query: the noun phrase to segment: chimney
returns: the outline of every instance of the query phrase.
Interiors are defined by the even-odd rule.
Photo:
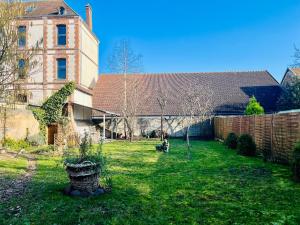
[[[91,32],[92,30],[92,9],[90,5],[91,4],[88,4],[85,6],[86,10],[86,22],[90,30]]]

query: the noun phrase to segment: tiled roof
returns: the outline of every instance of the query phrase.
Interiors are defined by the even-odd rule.
[[[138,115],[151,116],[160,115],[160,108],[157,99],[157,91],[160,87],[164,89],[168,97],[168,101],[166,106],[165,115],[180,115],[180,93],[184,92],[190,83],[200,83],[204,86],[209,86],[213,93],[213,104],[215,113],[225,115],[232,114],[243,114],[246,105],[250,97],[254,95],[262,105],[267,112],[275,111],[275,103],[280,93],[281,89],[276,80],[266,71],[259,71],[257,72],[233,72],[211,73],[184,73],[152,74],[127,75],[127,81],[128,87],[134,82],[138,83],[136,87],[140,96],[139,100],[140,102],[138,111]],[[96,108],[122,114],[122,109],[124,98],[124,75],[101,75],[93,92],[93,107]],[[205,96],[205,92],[201,93],[201,90],[198,91]]]
[[[32,17],[51,16],[77,16],[78,14],[62,0],[43,0],[41,1],[27,1],[23,4],[26,4],[26,16],[24,17]],[[60,8],[61,7],[65,8],[65,14],[63,15],[58,15],[58,12]]]
[[[289,68],[292,72],[294,75],[299,76],[300,76],[300,68]]]

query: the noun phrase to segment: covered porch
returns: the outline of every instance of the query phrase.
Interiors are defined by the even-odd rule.
[[[98,125],[100,129],[100,135],[103,140],[110,139],[116,139],[120,137],[118,133],[118,126],[121,120],[120,115],[116,113],[111,112],[99,109],[93,109],[92,112],[92,119],[93,123]]]

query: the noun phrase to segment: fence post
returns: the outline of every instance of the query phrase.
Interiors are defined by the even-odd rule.
[[[241,116],[237,116],[239,117],[239,132],[238,136],[242,135],[241,134]]]
[[[270,149],[271,147],[271,152],[273,155],[273,134],[274,130],[273,132],[274,126],[274,115],[272,112],[271,121],[271,132],[270,130],[271,134],[271,144]]]

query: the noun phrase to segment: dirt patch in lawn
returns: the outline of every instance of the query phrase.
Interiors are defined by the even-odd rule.
[[[31,155],[24,154],[20,155],[18,155],[14,153],[2,153],[4,154],[0,154],[0,159],[3,160],[11,158],[20,157],[22,157],[21,156],[26,158],[28,162],[26,172],[17,178],[9,179],[7,178],[7,174],[0,174],[0,198],[1,202],[4,202],[16,196],[22,195],[25,191],[36,169],[36,158]]]

